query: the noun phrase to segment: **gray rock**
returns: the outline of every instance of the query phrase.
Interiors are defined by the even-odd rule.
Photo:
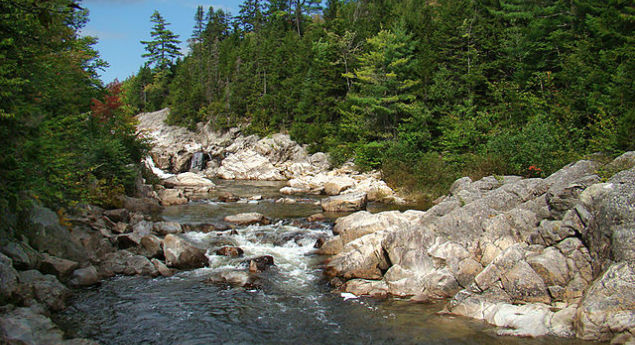
[[[163,256],[162,240],[156,236],[152,235],[146,235],[141,239],[140,244],[141,245],[139,253],[149,258],[157,258]]]
[[[208,260],[205,255],[205,251],[196,247],[178,236],[169,234],[163,239],[163,250],[167,266],[182,269],[190,269],[203,267],[208,264]]]
[[[71,274],[75,269],[79,267],[79,263],[73,261],[60,258],[46,254],[43,254],[43,258],[40,267],[40,271],[46,274],[51,274],[55,275],[59,280],[65,281]]]
[[[10,242],[2,247],[0,251],[12,260],[13,264],[16,269],[25,270],[37,268],[39,266],[41,259],[41,255],[27,244],[18,242]]]
[[[387,284],[381,280],[354,279],[347,281],[341,289],[346,292],[351,293],[357,296],[361,296],[382,297],[387,296],[389,292]]]
[[[611,339],[614,334],[625,332],[635,328],[635,262],[623,262],[612,265],[593,283],[585,294],[580,306],[577,311],[575,323],[577,337],[586,340],[597,340],[606,341]]]
[[[49,318],[35,311],[31,308],[18,308],[8,313],[0,316],[0,339],[2,339],[4,344],[36,345],[51,344],[63,344],[63,334]]]
[[[183,190],[177,189],[164,189],[157,192],[161,205],[166,206],[186,204],[188,200],[184,195]]]
[[[15,292],[18,288],[18,273],[13,267],[11,259],[4,255],[0,253],[0,304],[4,304],[11,300]]]
[[[153,231],[159,235],[164,236],[168,234],[174,234],[183,232],[182,226],[179,223],[175,222],[167,222],[163,221],[161,222],[155,222],[153,225]]]
[[[130,219],[130,215],[127,209],[115,209],[111,210],[107,210],[103,212],[104,216],[108,217],[113,223],[122,222],[127,223]]]
[[[359,193],[350,193],[331,197],[327,198],[321,200],[321,205],[322,209],[326,212],[347,212],[358,211],[366,208],[367,200],[367,194],[362,192],[363,193]]]
[[[58,311],[65,308],[65,301],[70,295],[70,290],[60,283],[54,275],[44,275],[35,270],[30,270],[28,271],[19,272],[20,290],[21,297],[26,301],[34,299],[43,304],[53,311]]]
[[[153,264],[144,256],[140,255],[136,255],[126,250],[120,250],[106,255],[99,268],[100,270],[100,275],[108,277],[118,274],[129,275],[138,275],[155,276],[159,274]]]
[[[88,256],[84,248],[73,241],[70,234],[69,230],[61,225],[58,216],[52,210],[39,206],[34,206],[31,210],[26,220],[25,234],[29,241],[29,244],[35,249],[41,252],[45,252],[58,257],[71,260],[82,263],[87,261]]]
[[[153,214],[157,214],[161,212],[163,208],[156,199],[146,198],[134,198],[125,196],[122,201],[125,209],[132,213]]]
[[[96,284],[100,281],[98,273],[96,268],[93,265],[86,267],[74,270],[71,278],[68,283],[72,286],[88,286]]]
[[[358,278],[371,279],[381,279],[382,275],[381,270],[388,270],[388,262],[384,256],[381,244],[386,233],[381,231],[363,236],[345,245],[341,253],[331,259],[326,268],[326,273],[331,276],[340,276],[346,279]]]
[[[155,258],[151,260],[151,261],[161,276],[168,277],[174,275],[174,271],[166,266],[163,262]]]

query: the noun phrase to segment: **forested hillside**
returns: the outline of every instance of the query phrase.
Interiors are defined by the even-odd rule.
[[[329,150],[337,163],[352,157],[361,168],[381,168],[387,179],[415,190],[446,185],[459,174],[499,174],[544,175],[583,154],[601,152],[610,154],[634,148],[635,119],[633,74],[635,70],[634,9],[631,1],[555,0],[350,0],[330,0],[325,4],[310,0],[245,0],[236,16],[211,8],[198,8],[189,51],[185,58],[147,65],[125,83],[128,101],[135,110],[147,111],[171,107],[170,122],[186,126],[209,120],[219,129],[245,124],[249,132],[261,134],[287,130],[296,141],[309,144],[315,150]]]
[[[78,35],[87,20],[87,13],[76,0],[35,1],[31,0],[0,1],[0,146],[2,150],[0,157],[0,211],[18,209],[35,199],[55,209],[80,201],[109,205],[118,194],[133,192],[135,179],[139,174],[139,161],[145,155],[146,145],[136,137],[131,114],[122,107],[120,83],[104,87],[98,78],[97,71],[106,64],[92,47],[97,39]]]

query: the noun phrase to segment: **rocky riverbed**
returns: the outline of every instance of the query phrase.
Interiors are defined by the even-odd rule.
[[[173,344],[200,344],[219,340],[230,343],[282,343],[575,344],[588,340],[634,344],[635,318],[635,244],[635,153],[627,153],[607,165],[588,160],[573,163],[545,179],[493,175],[474,182],[468,178],[457,179],[449,193],[428,211],[406,210],[405,202],[374,173],[358,173],[351,164],[332,169],[325,154],[310,154],[283,134],[265,138],[243,136],[235,129],[221,135],[201,124],[195,132],[163,124],[167,111],[139,115],[139,130],[156,142],[147,164],[161,179],[161,185],[139,185],[139,196],[122,198],[120,209],[104,210],[88,204],[60,214],[35,204],[26,217],[2,235],[0,243],[0,339],[6,344]],[[495,327],[497,336],[482,324],[472,320],[483,320]],[[513,338],[509,335],[539,337],[534,339]]]

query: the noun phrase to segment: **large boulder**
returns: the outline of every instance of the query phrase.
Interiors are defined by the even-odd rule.
[[[221,165],[217,172],[218,176],[224,179],[253,180],[284,180],[286,179],[276,167],[264,156],[250,149],[247,149],[238,153],[232,154],[223,160]]]
[[[163,241],[163,248],[166,264],[170,267],[182,269],[190,269],[203,267],[208,264],[208,259],[205,254],[205,251],[196,247],[177,235],[168,234]]]
[[[180,205],[185,204],[189,201],[184,195],[183,190],[174,188],[173,189],[167,188],[169,189],[158,190],[157,194],[162,206]]]
[[[59,280],[65,281],[71,274],[75,269],[79,267],[79,263],[73,261],[60,258],[46,254],[43,254],[43,258],[40,267],[40,271],[47,274],[52,274],[56,276]]]
[[[208,179],[191,172],[185,172],[168,178],[163,181],[163,185],[169,188],[174,188],[197,187],[215,187],[214,183]]]
[[[354,186],[356,181],[347,176],[337,176],[334,177],[324,184],[324,192],[328,195],[338,195],[342,192]]]
[[[367,200],[367,194],[362,192],[363,193],[351,193],[342,195],[334,196],[327,198],[321,200],[321,205],[322,209],[326,212],[352,212],[362,210],[366,208]]]
[[[26,220],[26,224],[24,233],[33,248],[41,252],[45,252],[58,257],[71,260],[78,262],[86,262],[88,259],[88,255],[83,247],[74,242],[71,236],[69,229],[61,225],[59,218],[56,213],[47,208],[35,205],[31,210]]]
[[[36,251],[27,244],[18,242],[10,242],[0,248],[0,252],[2,253],[11,259],[15,268],[22,270],[26,270],[33,269],[38,267],[41,261],[41,254]]]
[[[27,271],[19,272],[20,290],[20,295],[26,302],[33,299],[45,305],[50,309],[55,311],[59,311],[65,308],[66,299],[70,296],[70,290],[60,283],[54,275],[44,275],[36,270],[31,270]]]
[[[585,295],[580,306],[577,311],[576,320],[576,333],[579,338],[590,340],[598,340],[607,341],[617,334],[626,333],[635,329],[635,262],[623,262],[611,265],[601,277],[593,283]]]
[[[64,340],[63,333],[52,321],[49,317],[45,316],[43,311],[34,306],[29,308],[17,308],[7,313],[0,316],[0,338],[3,344],[28,345],[40,345],[44,344],[59,345],[98,345],[98,343],[87,339],[74,339]]]
[[[161,212],[163,208],[156,199],[148,198],[135,198],[126,196],[122,198],[123,207],[130,212],[134,213],[149,214],[157,214]]]
[[[109,277],[117,274],[130,275],[137,275],[156,276],[158,273],[154,265],[144,256],[140,255],[136,255],[126,250],[122,250],[106,254],[100,266],[100,275],[102,276]]]

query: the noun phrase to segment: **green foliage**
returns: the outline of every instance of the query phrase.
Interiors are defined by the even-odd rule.
[[[380,169],[389,180],[429,201],[461,174],[477,178],[489,175],[520,174],[526,176],[547,175],[571,160],[588,153],[601,152],[611,155],[635,148],[635,84],[635,56],[632,6],[626,1],[485,1],[458,0],[454,1],[380,0],[326,1],[321,15],[315,5],[320,2],[305,0],[245,0],[236,18],[221,10],[197,8],[189,55],[164,70],[141,68],[136,76],[123,83],[128,110],[149,111],[170,106],[169,123],[191,127],[203,120],[221,131],[240,124],[246,133],[265,135],[280,131],[289,133],[295,141],[308,145],[310,151],[328,150],[335,165],[352,160],[362,169]],[[21,87],[23,80],[5,78],[6,91]]]

